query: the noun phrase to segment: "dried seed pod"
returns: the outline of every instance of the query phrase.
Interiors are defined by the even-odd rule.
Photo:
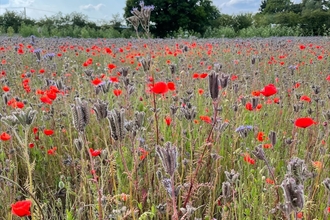
[[[303,208],[304,204],[304,192],[303,185],[301,184],[297,184],[296,180],[292,177],[287,176],[282,182],[281,186],[284,192],[285,202],[285,204],[289,205],[291,210],[299,211]]]
[[[123,109],[120,110],[114,109],[110,111],[108,111],[108,113],[107,118],[110,124],[111,136],[115,141],[119,140],[123,140],[126,132],[124,125],[125,124],[124,113],[125,110]]]
[[[84,132],[86,126],[89,122],[90,118],[90,112],[88,106],[88,102],[85,100],[82,101],[80,98],[76,98],[76,104],[72,104],[71,107],[72,114],[73,118],[73,124],[76,129],[80,132]]]
[[[268,136],[271,141],[272,146],[275,146],[277,141],[276,138],[276,132],[272,131],[271,131]]]
[[[330,178],[327,178],[322,182],[328,191],[330,192]]]
[[[211,71],[211,73],[209,75],[209,89],[211,98],[215,101],[218,98],[219,94],[219,84],[218,75],[215,71]]]
[[[169,142],[167,142],[166,144],[165,142],[165,147],[156,146],[156,151],[161,160],[163,167],[166,173],[170,175],[171,177],[173,176],[178,165],[177,162],[177,150],[176,146],[171,146],[173,145]]]
[[[97,100],[96,104],[95,102],[92,108],[95,112],[96,114],[97,120],[100,121],[105,118],[107,117],[108,109],[108,103],[104,101],[100,100]]]
[[[220,77],[220,84],[221,88],[226,88],[228,84],[229,76],[230,75],[226,74],[222,73]]]
[[[262,145],[258,145],[257,148],[256,146],[254,151],[252,151],[252,153],[255,157],[256,156],[259,160],[266,161],[266,158],[265,153],[262,147]]]

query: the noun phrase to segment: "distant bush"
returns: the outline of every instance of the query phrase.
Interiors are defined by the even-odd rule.
[[[15,32],[14,28],[10,26],[10,27],[7,28],[7,32],[8,36],[13,36]]]
[[[233,38],[238,36],[234,29],[235,28],[229,27],[219,27],[221,28],[217,28],[209,29],[205,32],[204,37],[205,38]]]
[[[38,37],[40,37],[40,35],[38,31],[38,26],[34,25],[35,26],[31,25],[27,25],[24,23],[22,23],[20,28],[19,29],[19,34],[24,37],[28,37],[29,36],[34,35]]]

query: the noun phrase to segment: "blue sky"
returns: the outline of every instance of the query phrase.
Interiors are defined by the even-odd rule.
[[[123,9],[125,5],[126,0],[0,0],[0,14],[4,13],[6,9],[14,11],[22,12],[24,7],[26,7],[26,12],[27,16],[34,19],[38,19],[47,16],[55,15],[59,12],[62,12],[62,14],[68,14],[74,11],[84,14],[88,16],[89,20],[93,21],[108,20],[112,19],[113,15],[118,14],[122,17],[123,13]],[[219,8],[222,13],[229,14],[234,14],[245,13],[249,12],[253,13],[257,12],[260,4],[261,0],[213,0],[213,4]]]

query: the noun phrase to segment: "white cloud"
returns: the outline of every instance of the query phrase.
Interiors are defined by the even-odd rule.
[[[95,5],[95,6],[91,4],[85,5],[80,6],[80,9],[83,10],[94,10],[98,11],[103,7],[105,7],[105,5],[100,3],[100,4]]]
[[[260,1],[258,0],[215,0],[213,1],[214,5],[219,7],[221,11],[221,13],[230,14],[237,14],[241,13],[250,12],[254,13],[257,12],[260,5]]]
[[[9,0],[9,6],[14,7],[12,6],[21,7],[31,6],[34,2],[34,0]]]

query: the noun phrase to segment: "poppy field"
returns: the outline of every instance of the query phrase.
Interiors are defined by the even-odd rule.
[[[330,124],[330,40],[324,37],[305,38],[227,39],[97,39],[40,38],[33,36],[28,38],[14,37],[0,37],[1,120],[0,132],[0,219],[220,219],[330,219],[330,150],[329,146]]]

